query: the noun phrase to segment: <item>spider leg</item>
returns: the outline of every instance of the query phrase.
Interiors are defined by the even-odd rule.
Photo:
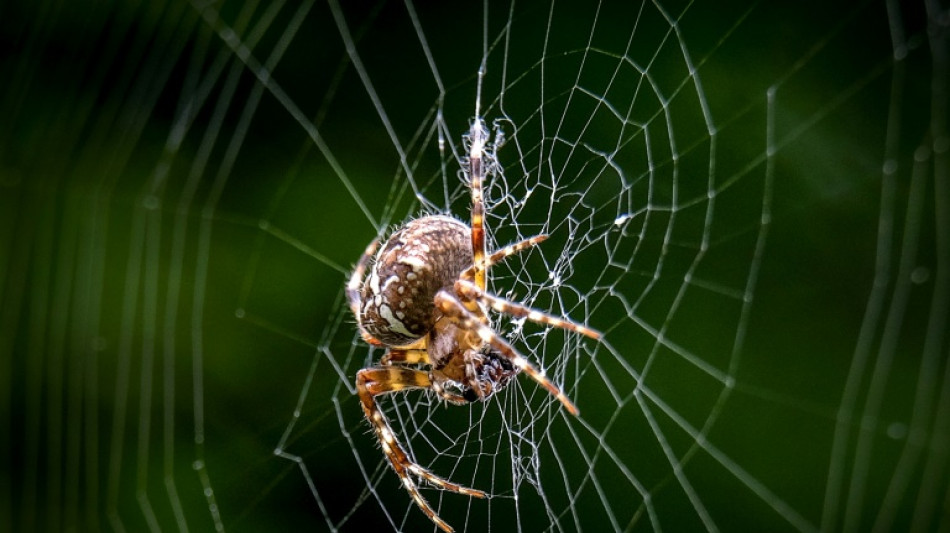
[[[540,243],[547,239],[548,235],[537,235],[511,245],[496,251],[490,255],[484,265],[486,270],[496,264],[508,257]],[[476,267],[474,265],[461,273],[460,278],[468,280],[474,280]]]
[[[379,360],[382,365],[402,364],[411,365],[431,365],[428,353],[425,349],[411,348],[392,348]],[[439,381],[432,381],[431,389],[444,399],[450,403],[462,405],[469,403],[463,396],[452,393],[445,389]]]
[[[412,348],[391,348],[380,358],[380,364],[388,366],[393,364],[416,365],[432,365],[427,350],[424,348],[426,337],[424,337],[417,343],[412,345]],[[430,379],[431,383],[431,389],[444,399],[452,403],[461,405],[471,403],[460,395],[450,392],[443,387],[440,381]]]
[[[498,312],[521,318],[526,318],[531,321],[579,333],[594,339],[599,339],[602,333],[575,323],[522,305],[493,295],[479,288],[470,281],[458,280],[455,285],[455,289],[458,294],[466,298],[487,302],[490,306]]]
[[[381,365],[389,365],[396,363],[411,365],[429,365],[430,363],[428,352],[424,349],[391,348],[380,360]]]
[[[484,165],[483,156],[488,136],[484,123],[481,118],[476,117],[469,134],[469,176],[472,202],[471,215],[471,233],[472,239],[474,279],[477,286],[483,289],[486,287],[486,258],[484,220],[485,213],[482,184],[484,177]]]
[[[371,335],[359,324],[360,310],[360,289],[365,273],[370,261],[375,253],[379,243],[378,239],[374,239],[367,247],[357,264],[350,278],[346,288],[346,295],[352,312],[357,321],[362,338],[369,344],[375,346],[383,346],[382,342],[376,339]]]
[[[436,295],[434,300],[436,305],[444,315],[457,323],[463,329],[474,332],[485,343],[490,345],[503,356],[507,358],[517,367],[544,388],[559,401],[572,415],[576,415],[580,412],[576,407],[557,386],[548,380],[543,370],[538,370],[513,347],[488,326],[482,323],[476,315],[467,309],[459,299],[442,289]]]
[[[462,486],[451,482],[432,473],[412,460],[397,440],[389,422],[375,400],[375,396],[406,390],[432,388],[432,382],[427,373],[422,371],[398,367],[374,367],[360,370],[355,378],[359,398],[366,418],[371,422],[381,446],[393,469],[419,508],[438,526],[446,532],[453,532],[452,528],[442,520],[419,491],[416,483],[410,474],[417,475],[430,484],[450,491],[474,497],[483,498],[487,495],[483,492]]]
[[[443,388],[441,384],[437,382],[433,382],[432,389],[435,392],[445,400],[456,405],[465,405],[471,402],[463,397],[463,396],[450,392]]]

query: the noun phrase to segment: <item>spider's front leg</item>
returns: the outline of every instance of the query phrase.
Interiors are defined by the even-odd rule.
[[[486,270],[508,257],[539,244],[547,239],[548,235],[536,235],[513,244],[496,251],[489,256],[485,262],[484,266]],[[466,280],[474,280],[477,267],[473,265],[461,273],[459,277]]]
[[[513,347],[488,326],[482,323],[476,315],[467,309],[459,299],[443,290],[437,293],[435,297],[435,303],[442,313],[458,324],[461,328],[477,335],[482,342],[489,345],[549,392],[573,415],[579,415],[579,410],[555,384],[550,381],[542,370],[538,370]]]
[[[425,498],[420,493],[412,475],[419,476],[432,485],[447,490],[474,497],[483,498],[487,495],[483,492],[462,486],[451,482],[432,473],[412,460],[397,440],[389,422],[375,400],[374,396],[413,389],[424,389],[433,388],[433,383],[426,372],[400,367],[391,366],[361,369],[357,374],[356,381],[357,391],[365,416],[371,423],[385,454],[394,470],[413,499],[423,512],[437,525],[447,533],[454,530],[439,517]]]
[[[461,278],[455,285],[455,291],[460,295],[469,299],[483,301],[492,307],[497,312],[520,318],[525,318],[533,322],[547,325],[579,333],[593,339],[600,339],[602,334],[597,331],[576,323],[493,295],[481,289],[473,283]]]

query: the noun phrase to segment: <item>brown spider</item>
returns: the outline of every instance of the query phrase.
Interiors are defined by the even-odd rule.
[[[572,415],[579,412],[563,392],[492,329],[486,309],[577,332],[595,339],[601,337],[597,331],[486,293],[486,269],[509,256],[546,240],[545,234],[532,237],[486,256],[482,191],[483,157],[488,134],[483,122],[476,119],[469,134],[468,172],[472,198],[471,227],[449,216],[433,215],[410,221],[394,232],[376,253],[379,241],[373,241],[360,259],[347,285],[347,296],[365,342],[389,348],[378,365],[357,372],[356,387],[365,416],[372,425],[388,461],[420,509],[445,532],[454,531],[437,514],[419,491],[413,474],[442,489],[482,499],[486,493],[459,485],[437,476],[415,462],[400,445],[386,417],[377,404],[375,396],[411,389],[430,389],[452,404],[463,404],[489,398],[522,371],[556,397]],[[427,365],[428,371],[409,368],[403,365]],[[364,275],[371,262],[373,266],[364,281]]]

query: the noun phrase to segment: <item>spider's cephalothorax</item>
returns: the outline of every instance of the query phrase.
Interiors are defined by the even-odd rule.
[[[420,509],[444,531],[452,531],[419,492],[415,476],[439,488],[475,497],[486,497],[483,492],[458,485],[436,475],[415,462],[402,447],[374,397],[408,389],[429,389],[456,405],[485,399],[497,392],[522,371],[557,398],[571,414],[578,411],[560,389],[492,329],[487,309],[598,338],[601,334],[582,326],[486,293],[486,273],[490,266],[513,254],[542,242],[547,237],[539,234],[486,256],[483,222],[484,208],[482,200],[483,156],[486,150],[487,131],[482,120],[476,120],[467,138],[469,151],[467,172],[472,195],[471,227],[449,216],[432,215],[413,220],[396,230],[380,248],[374,240],[358,263],[347,285],[347,297],[365,342],[388,349],[378,365],[357,372],[356,387],[365,416],[371,422],[387,459]],[[428,370],[415,369],[409,365],[428,366]]]

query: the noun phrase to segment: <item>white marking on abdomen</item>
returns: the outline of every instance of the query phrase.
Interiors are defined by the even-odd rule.
[[[413,269],[413,271],[418,271],[426,269],[426,264],[424,260],[418,256],[412,255],[407,255],[400,259],[401,263],[411,266]]]
[[[416,335],[407,330],[403,322],[394,315],[389,305],[378,305],[379,315],[388,325],[390,331],[408,336],[406,337],[414,338]]]

